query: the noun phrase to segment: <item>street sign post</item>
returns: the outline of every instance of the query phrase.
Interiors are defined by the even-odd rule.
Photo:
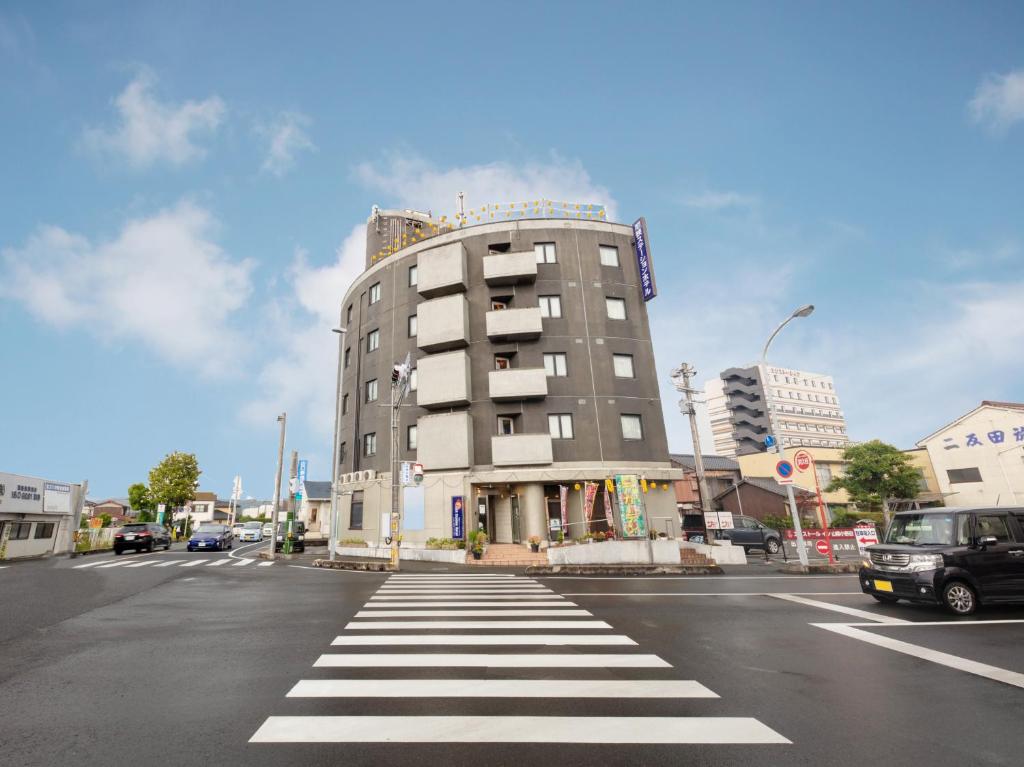
[[[809,452],[805,450],[798,450],[793,457],[793,462],[797,470],[801,472],[805,472],[813,466],[813,459]]]
[[[819,554],[827,557],[830,553],[830,546],[828,540],[819,540],[815,542],[815,547]]]
[[[772,435],[768,435],[764,437],[763,443],[766,449],[770,449],[776,445],[776,440]]]
[[[777,462],[775,469],[776,475],[776,481],[781,485],[790,485],[794,483],[794,467],[792,463],[787,460],[781,460]]]

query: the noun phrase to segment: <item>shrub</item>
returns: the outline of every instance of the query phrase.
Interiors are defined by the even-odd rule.
[[[767,515],[761,520],[765,525],[776,530],[785,530],[794,528],[790,516],[772,515]]]
[[[528,542],[532,545],[539,545],[541,542],[541,537],[537,535],[532,535],[528,537]]]
[[[593,536],[594,540],[599,541],[605,541],[606,537],[605,533],[598,531]]]
[[[341,546],[363,547],[367,547],[369,545],[365,540],[357,538],[345,538],[340,541]]]

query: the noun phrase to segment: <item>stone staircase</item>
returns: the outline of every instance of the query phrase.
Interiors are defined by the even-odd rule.
[[[526,545],[518,544],[492,544],[486,546],[482,559],[476,560],[469,554],[466,561],[467,565],[482,566],[507,567],[524,567],[532,565],[548,565],[548,560],[545,552],[533,553]]]
[[[680,552],[681,558],[681,565],[689,567],[704,567],[715,566],[715,562],[709,557],[693,549],[685,548],[681,548]]]

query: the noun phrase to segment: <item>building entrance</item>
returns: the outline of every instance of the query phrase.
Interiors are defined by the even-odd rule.
[[[477,498],[477,524],[475,529],[484,531],[487,535],[489,540],[493,542],[496,528],[495,521],[495,496],[485,495],[479,495]]]

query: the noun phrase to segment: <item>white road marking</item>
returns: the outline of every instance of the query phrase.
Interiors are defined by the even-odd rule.
[[[370,654],[322,654],[313,665],[317,668],[415,667],[419,668],[464,667],[509,668],[671,668],[671,665],[656,655],[646,654],[542,654],[464,653],[407,653]]]
[[[188,561],[181,564],[182,567],[192,567],[196,566],[201,565],[209,560],[201,560],[197,559],[197,560]]]
[[[394,574],[389,577],[393,580],[415,580],[431,578],[441,578],[464,579],[480,578],[493,579],[523,579],[523,576],[519,576],[511,574],[464,573],[456,573],[448,572],[446,573],[401,574]]]
[[[541,608],[550,608],[573,607],[578,606],[573,602],[559,599],[540,602],[469,601],[401,602],[379,602],[371,600],[365,604],[363,608],[414,608],[437,607],[493,607],[514,608],[518,607]]]
[[[891,617],[841,605],[836,605],[790,594],[770,594],[771,597],[817,608],[854,616],[866,620],[887,624],[907,624],[912,622],[905,620]]]
[[[1024,674],[978,662],[885,636],[880,636],[846,624],[816,623],[811,625],[845,636],[924,660],[1024,689]]]
[[[117,567],[128,563],[124,560],[120,560],[99,565],[97,569]]]
[[[232,566],[238,567],[245,566],[250,564],[255,560],[249,559],[238,559]]]
[[[426,634],[421,635],[345,635],[336,637],[332,642],[332,646],[385,646],[478,645],[485,646],[494,645],[555,646],[578,645],[617,645],[637,646],[636,642],[627,636],[621,635],[524,634],[492,635],[460,634]]]
[[[562,599],[561,595],[549,592],[540,594],[516,594],[512,595],[500,594],[466,594],[452,593],[441,595],[423,594],[389,595],[380,595],[376,594],[370,598],[370,602],[393,600],[398,601],[425,600],[435,600],[440,598],[449,599],[462,599],[467,600],[476,599],[499,600],[557,600]]]
[[[932,621],[910,622],[909,625],[916,627],[922,626],[937,627],[966,627],[995,624],[1024,624],[1024,619],[1006,619],[984,620],[957,620],[952,619],[945,621]],[[854,623],[844,624],[849,626],[860,627],[884,628],[887,626],[881,626],[876,623]]]
[[[139,562],[133,562],[125,565],[125,568],[135,568],[145,566],[152,564],[151,562],[147,561],[141,561]]]
[[[480,716],[273,716],[268,718],[249,741],[263,743],[338,742],[477,743],[712,744],[787,744],[791,742],[754,718],[693,717]]]
[[[504,588],[487,586],[489,587],[463,587],[458,589],[440,588],[405,587],[399,588],[382,587],[377,593],[382,595],[393,594],[439,594],[443,595],[455,593],[468,595],[469,594],[525,594],[552,593],[542,587],[510,587]]]
[[[100,560],[91,562],[74,566],[73,569],[79,569],[95,567],[104,563],[106,560]]]
[[[261,562],[256,566],[265,567],[271,566],[275,563],[271,561],[267,561],[265,562]]]
[[[528,620],[502,621],[498,620],[472,620],[462,621],[456,620],[434,621],[390,621],[350,622],[345,626],[345,630],[383,630],[472,629],[528,629],[532,630],[547,629],[612,629],[605,621],[573,620],[560,621]]]
[[[505,610],[477,609],[454,610],[444,609],[420,610],[360,610],[353,616],[357,618],[378,617],[490,617],[564,617],[591,616],[592,612],[582,609],[557,609],[553,607],[546,609],[509,609]]]
[[[792,580],[797,579],[801,581],[820,579],[858,578],[857,573],[846,575],[756,575],[734,576],[655,576],[651,577],[643,576],[630,577],[612,576],[534,576],[540,580],[556,580],[560,581],[573,580],[583,580],[587,581],[606,580],[636,581],[651,580],[665,581],[682,580],[696,580],[700,581],[719,580]]]
[[[166,561],[155,564],[154,567],[167,567],[178,564],[181,564],[185,560],[173,560],[169,561]]]
[[[208,566],[213,566],[211,567],[220,566],[225,564],[230,560],[226,559],[220,559],[209,562]]]
[[[842,592],[602,592],[598,593],[588,592],[577,592],[565,593],[564,596],[625,597],[689,597],[693,596],[702,597],[716,597],[739,596],[743,597],[762,596],[772,596],[781,593],[810,596],[845,596],[850,595],[865,596],[862,591],[846,591]]]
[[[343,697],[394,698],[575,698],[719,698],[716,694],[698,682],[686,680],[537,680],[491,679],[318,679],[299,681],[286,696],[292,698],[328,698]]]

